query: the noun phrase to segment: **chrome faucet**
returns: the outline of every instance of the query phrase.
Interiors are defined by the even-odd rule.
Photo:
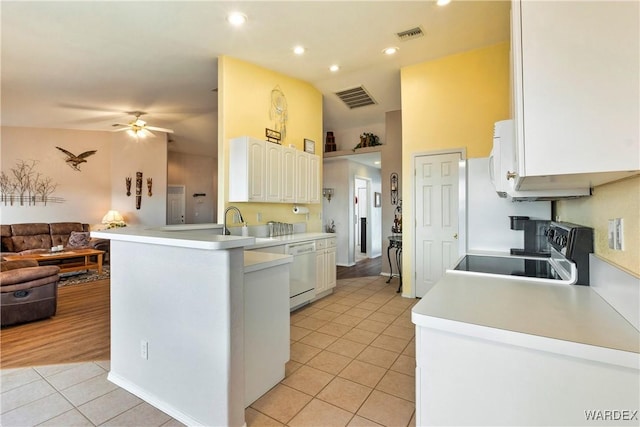
[[[238,214],[240,222],[244,224],[244,220],[240,211],[237,207],[231,206],[230,206],[225,209],[223,221],[223,230],[222,234],[225,235],[230,235],[230,231],[227,227],[227,215],[228,211],[233,210]]]

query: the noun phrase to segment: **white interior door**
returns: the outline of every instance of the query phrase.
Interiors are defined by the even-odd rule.
[[[167,224],[185,224],[185,186],[181,185],[169,185],[167,191]]]
[[[459,167],[460,153],[418,156],[415,160],[415,204],[416,228],[415,241],[416,297],[422,297],[442,276],[447,268],[451,268],[460,256],[458,241],[459,228],[458,219],[459,189]]]

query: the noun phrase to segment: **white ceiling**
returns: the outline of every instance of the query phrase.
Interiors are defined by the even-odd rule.
[[[139,110],[148,113],[143,117],[150,125],[175,129],[170,150],[217,156],[217,98],[213,89],[217,87],[217,56],[229,55],[310,82],[323,93],[323,127],[330,130],[349,129],[383,122],[385,112],[400,109],[400,71],[401,67],[509,40],[509,1],[453,1],[449,6],[439,7],[432,1],[173,1],[105,2],[89,1],[1,1],[1,125],[8,126],[101,130],[112,130],[112,124],[131,121],[127,112]],[[333,93],[362,84],[379,104],[350,110]],[[249,17],[247,24],[239,29],[230,27],[225,19],[227,12],[240,10]],[[394,34],[421,25],[426,35],[419,39],[400,42]],[[401,50],[393,57],[382,55],[382,48],[397,45]],[[292,46],[303,44],[308,50],[301,58],[292,54]],[[334,63],[341,65],[339,73],[329,73],[328,66]]]

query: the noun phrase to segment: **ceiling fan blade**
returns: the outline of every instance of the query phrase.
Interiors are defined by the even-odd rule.
[[[118,132],[125,131],[131,129],[126,125],[118,125],[120,126],[124,126],[124,127],[116,129],[111,130],[111,132]]]
[[[173,133],[175,132],[171,129],[157,127],[151,126],[145,126],[145,129],[153,130],[168,133]]]
[[[139,132],[144,134],[145,135],[149,137],[156,137],[156,135],[150,131],[148,127],[142,128]]]

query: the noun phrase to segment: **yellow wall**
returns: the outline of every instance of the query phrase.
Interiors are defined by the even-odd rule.
[[[489,155],[492,145],[493,123],[510,117],[510,88],[509,45],[507,42],[403,68],[401,74],[402,118],[402,168],[404,177],[413,177],[413,154],[439,150],[466,148],[467,157],[484,157]],[[411,295],[415,269],[413,265],[414,241],[408,238],[403,244],[403,268],[406,272],[403,276],[404,295]],[[405,178],[402,192],[404,212],[408,215],[413,211],[413,178]],[[414,225],[409,221],[405,221],[403,231],[404,235],[410,236],[414,235]]]
[[[315,141],[316,154],[322,156],[322,94],[309,83],[227,56],[221,56],[218,62],[218,69],[219,171],[219,188],[223,190],[218,199],[218,219],[221,224],[224,210],[228,204],[228,140],[240,136],[249,136],[265,140],[265,128],[276,129],[275,122],[270,118],[271,92],[278,85],[286,97],[288,109],[287,134],[283,145],[293,144],[297,149],[303,150],[304,138]],[[234,203],[242,212],[245,219],[251,226],[271,220],[294,223],[306,220],[305,216],[292,214],[292,204],[254,203]],[[307,227],[307,231],[321,231],[322,221],[320,217],[323,204],[307,205],[310,211]],[[262,222],[257,221],[257,213],[262,213]]]
[[[587,226],[594,228],[594,252],[599,256],[624,269],[640,278],[640,175],[631,178],[595,187],[591,197],[556,202],[556,214],[561,220]],[[607,233],[608,227],[608,219],[624,218],[624,250],[616,251],[609,249]]]

